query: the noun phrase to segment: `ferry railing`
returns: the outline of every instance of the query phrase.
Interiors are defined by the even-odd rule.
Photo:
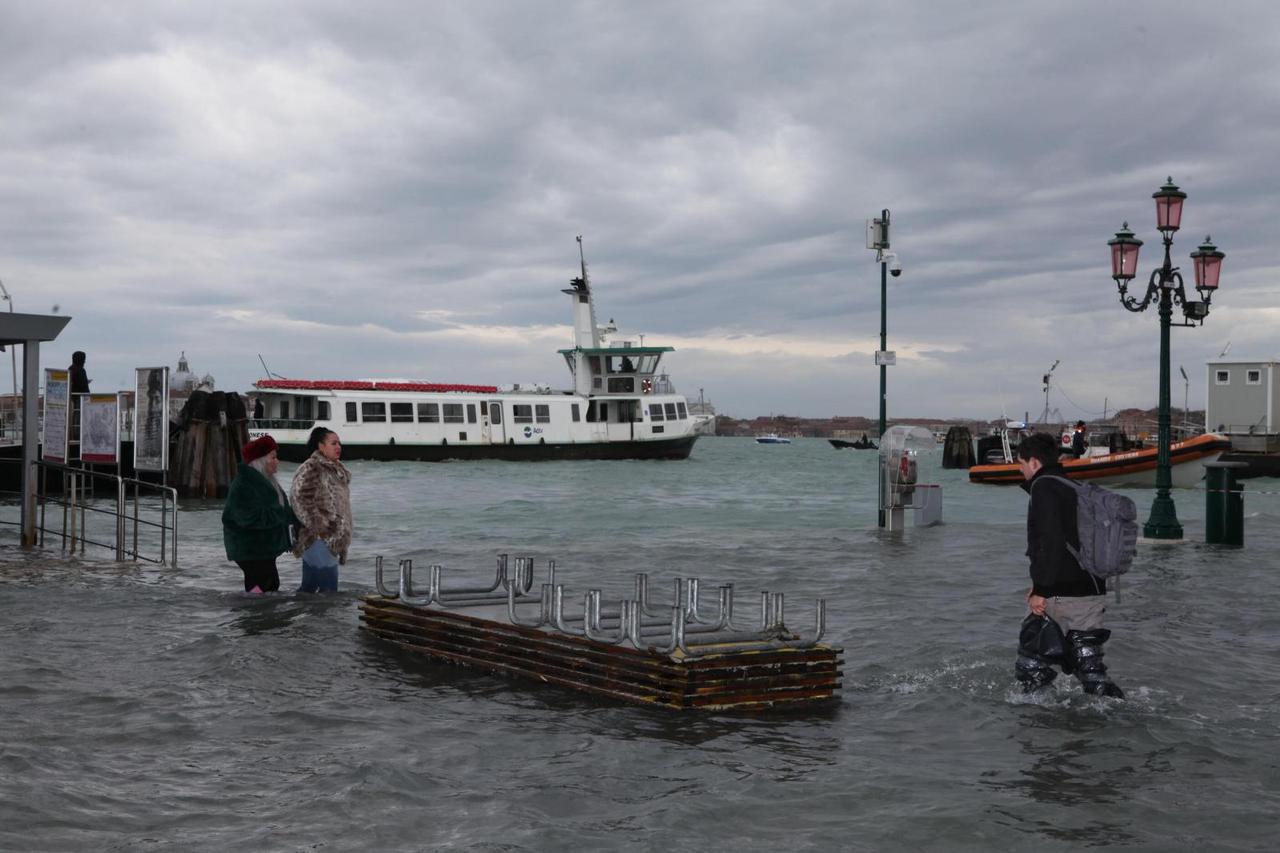
[[[89,546],[111,550],[116,561],[132,560],[177,566],[178,526],[177,493],[175,488],[78,466],[38,460],[32,463],[36,481],[36,529],[40,546],[44,547],[56,539],[64,552],[84,554]],[[57,490],[50,489],[51,479],[61,487]]]

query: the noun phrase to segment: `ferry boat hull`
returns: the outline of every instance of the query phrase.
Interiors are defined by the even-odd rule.
[[[1157,447],[1063,460],[1065,475],[1072,479],[1092,482],[1105,486],[1120,485],[1146,487],[1155,487]],[[1204,463],[1213,461],[1230,448],[1230,440],[1220,435],[1207,434],[1170,445],[1171,485],[1177,488],[1192,488],[1204,477]],[[1019,485],[1024,480],[1016,462],[972,466],[969,470],[970,483]]]
[[[526,462],[531,461],[635,459],[646,460],[679,460],[689,458],[698,434],[665,440],[622,442],[504,444],[379,444],[343,443],[342,457],[344,461],[362,460],[439,462],[489,460]],[[279,459],[290,462],[302,462],[306,457],[305,442],[277,442]]]

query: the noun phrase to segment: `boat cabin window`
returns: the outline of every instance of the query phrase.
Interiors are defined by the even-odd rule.
[[[628,355],[611,355],[606,357],[607,372],[611,374],[629,374],[635,372],[635,364],[633,359]]]
[[[638,367],[637,372],[641,374],[651,374],[655,371],[660,357],[656,355],[644,355],[639,357]]]
[[[544,424],[550,423],[549,404],[539,404],[535,406],[536,422]]]
[[[463,404],[446,403],[442,404],[443,414],[443,421],[446,423],[463,423]]]
[[[520,424],[533,423],[533,406],[525,404],[516,404],[512,406],[512,417],[513,423]]]
[[[1230,372],[1226,370],[1217,370],[1215,373],[1215,384],[1220,385],[1230,385]]]
[[[593,400],[588,403],[586,415],[586,422],[608,422],[608,404]]]
[[[634,393],[634,385],[635,381],[633,377],[628,376],[626,377],[610,377],[608,381],[608,393]]]
[[[617,404],[618,422],[625,423],[642,420],[639,401],[635,400],[620,400]]]
[[[329,401],[317,401],[317,420],[327,421],[331,419],[331,407]]]
[[[597,375],[593,377],[593,389],[599,391],[602,387],[602,381],[601,377]]]
[[[417,415],[419,423],[436,423],[440,421],[439,404],[435,403],[419,403],[417,406]]]
[[[412,423],[414,420],[414,408],[412,403],[404,402],[394,402],[390,404],[390,416],[391,422],[407,422]]]
[[[475,404],[467,404],[466,408],[467,414],[467,422],[471,424],[477,423],[477,412]]]
[[[580,404],[574,402],[571,406],[571,420],[575,423],[580,422],[581,418]]]
[[[1261,384],[1261,371],[1259,370],[1251,369],[1246,371],[1246,384],[1253,385]]]
[[[345,407],[345,420],[349,423],[354,423],[358,421],[357,412],[357,404],[354,402],[346,402]]]
[[[497,402],[489,402],[489,415],[491,423],[495,425],[498,425],[502,423],[502,411],[501,404]]]
[[[681,420],[687,419],[688,415],[687,410],[686,403],[680,400],[677,405],[679,416]]]
[[[602,373],[601,366],[601,361],[599,356],[588,356],[587,361],[591,371],[593,374],[598,375]]]
[[[366,423],[375,422],[384,422],[387,420],[386,409],[386,404],[382,402],[363,402],[361,405],[361,420]]]
[[[651,421],[660,422],[664,420],[663,409],[662,404],[655,403],[650,405],[649,412]]]
[[[297,418],[300,420],[309,420],[313,418],[312,412],[313,404],[313,398],[309,397],[297,397]]]
[[[665,403],[665,407],[666,419],[669,421],[674,421],[678,419],[676,404],[668,402],[670,403]]]
[[[279,415],[280,419],[285,420],[289,419],[290,406],[288,400],[281,400],[279,404]]]

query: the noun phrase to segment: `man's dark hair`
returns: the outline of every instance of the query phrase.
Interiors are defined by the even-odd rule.
[[[1055,437],[1047,433],[1037,432],[1022,439],[1018,446],[1017,453],[1018,458],[1023,460],[1038,459],[1044,465],[1056,464],[1059,458],[1059,443]]]

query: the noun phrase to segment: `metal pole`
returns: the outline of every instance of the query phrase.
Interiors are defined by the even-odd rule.
[[[882,454],[887,412],[887,366],[884,361],[884,354],[887,350],[887,260],[884,253],[889,247],[889,226],[890,212],[885,208],[882,212],[883,228],[883,245],[879,253],[881,270],[880,339],[881,363],[879,367],[879,442]],[[883,529],[886,525],[885,502],[885,488],[883,464],[877,466],[879,470],[878,483],[878,526]]]
[[[1169,234],[1164,235],[1165,254],[1164,264],[1160,272],[1160,299],[1159,303],[1160,337],[1158,441],[1156,476],[1157,495],[1153,502],[1149,519],[1144,527],[1144,536],[1148,538],[1176,540],[1183,538],[1183,530],[1177,518],[1175,505],[1170,493],[1172,484],[1170,458],[1171,417],[1170,412],[1170,332],[1172,312],[1173,271],[1170,254],[1172,239]]]

